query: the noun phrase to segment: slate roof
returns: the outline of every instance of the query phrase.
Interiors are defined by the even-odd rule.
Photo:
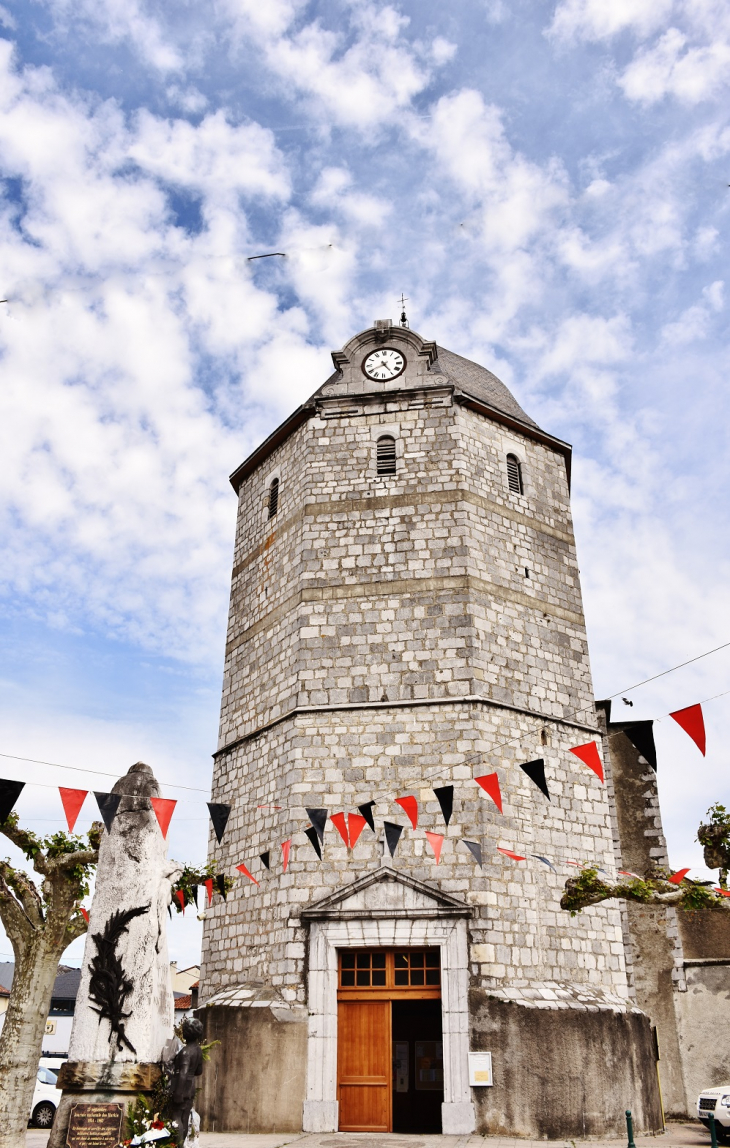
[[[445,379],[454,386],[456,393],[483,404],[496,412],[498,422],[500,414],[524,426],[527,434],[541,442],[546,442],[565,454],[568,478],[570,482],[570,447],[540,429],[538,425],[521,407],[504,383],[488,369],[471,360],[438,346],[436,359],[431,365],[425,377],[435,382]],[[237,494],[246,478],[279,446],[314,413],[316,400],[327,393],[330,386],[341,380],[342,374],[337,368],[307,400],[275,429],[230,475],[230,482]]]
[[[81,976],[81,969],[67,966],[59,965],[57,974],[52,993],[52,999],[75,1000],[78,993]],[[14,962],[0,962],[0,986],[6,989],[11,990],[14,974]]]
[[[54,985],[52,994],[52,998],[72,999],[75,1000],[77,996],[80,984],[81,976],[81,969],[59,965],[58,972]]]
[[[443,374],[460,390],[533,427],[538,426],[520,406],[505,384],[486,368],[453,352],[438,346],[437,361],[430,366],[429,374]]]

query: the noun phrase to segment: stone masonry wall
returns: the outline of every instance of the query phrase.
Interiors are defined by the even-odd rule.
[[[225,905],[216,901],[205,923],[202,982],[204,995],[256,976],[271,981],[287,1000],[305,1001],[305,935],[298,916],[302,908],[383,863],[383,844],[366,829],[352,855],[329,824],[323,864],[300,832],[308,822],[304,806],[351,810],[376,797],[376,818],[408,823],[393,798],[411,792],[422,802],[419,829],[403,833],[394,864],[477,906],[470,949],[472,986],[510,994],[547,982],[583,983],[621,996],[627,994],[619,911],[598,905],[573,918],[558,908],[567,868],[554,870],[533,856],[517,864],[495,852],[496,844],[553,859],[615,864],[607,792],[568,750],[594,736],[595,718],[564,458],[549,447],[455,403],[453,388],[438,378],[409,392],[319,399],[317,409],[241,486],[219,745],[212,798],[234,806],[222,847],[211,840],[210,852],[229,869],[243,860],[261,881],[259,888],[242,879]],[[375,474],[375,443],[382,432],[397,439],[398,473],[383,479]],[[505,800],[503,817],[471,779],[497,768]],[[553,800],[548,802],[516,764],[542,756]],[[431,786],[455,783],[455,815],[446,831]],[[515,452],[522,461],[525,494],[508,492],[505,454]],[[272,476],[280,477],[279,514],[267,521],[265,495]],[[423,834],[424,827],[448,834],[438,867]],[[486,864],[478,870],[460,837],[482,841]],[[293,835],[290,869],[282,875],[279,844]],[[264,849],[273,850],[270,875],[256,861]]]
[[[553,722],[543,753],[552,797],[550,804],[515,765],[533,753],[542,723],[494,706],[453,705],[301,715],[238,747],[222,761],[213,798],[234,803],[223,845],[212,850],[229,871],[242,859],[262,883],[258,888],[241,879],[225,904],[216,902],[205,925],[203,981],[205,996],[231,984],[258,978],[269,980],[287,1000],[305,1001],[305,934],[298,917],[301,909],[383,863],[383,843],[366,829],[351,855],[331,824],[326,831],[323,864],[300,832],[308,823],[305,805],[349,810],[377,795],[376,817],[409,824],[392,798],[410,792],[420,800],[419,829],[403,833],[393,864],[477,906],[478,918],[470,924],[472,984],[476,987],[517,990],[541,981],[583,983],[626,996],[619,911],[614,906],[595,906],[572,919],[558,904],[567,872],[563,864],[556,873],[533,856],[518,864],[495,852],[495,845],[559,860],[589,860],[608,867],[614,863],[605,798],[600,783],[567,752],[576,742],[576,730]],[[505,814],[501,815],[471,779],[475,773],[499,770]],[[454,814],[447,830],[430,784],[455,784]],[[447,833],[438,867],[422,830]],[[459,838],[481,841],[486,859],[480,871]],[[281,874],[280,842],[294,836],[288,873]],[[272,849],[272,872],[268,875],[256,859],[266,849]],[[501,744],[520,734],[521,744]]]
[[[221,747],[300,705],[321,705],[482,693],[557,716],[579,713],[579,721],[592,721],[591,684],[563,457],[452,403],[444,388],[433,388],[421,401],[398,412],[371,410],[363,399],[362,414],[309,420],[241,488],[219,743]],[[375,442],[383,429],[398,435],[399,473],[386,479],[374,475]],[[517,449],[524,458],[525,496],[506,490],[506,454]],[[266,520],[266,493],[272,475],[280,475],[280,510],[274,520]],[[372,586],[378,601],[368,601],[363,590]]]

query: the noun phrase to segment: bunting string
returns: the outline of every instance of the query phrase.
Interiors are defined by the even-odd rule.
[[[310,824],[302,830],[320,861],[323,855],[326,823],[331,820],[348,851],[354,849],[365,827],[376,833],[374,807],[392,800],[408,818],[412,832],[418,831],[419,818],[418,799],[411,794],[384,795],[357,806],[359,812],[343,811],[330,814],[327,808],[304,808]],[[706,755],[706,733],[702,705],[729,694],[730,690],[663,716],[672,718],[691,739],[702,754]],[[657,764],[651,720],[626,721],[608,736],[626,735],[651,768],[656,769]],[[69,832],[73,832],[89,790],[29,782],[47,788],[58,788]],[[568,750],[604,784],[605,779],[600,750],[595,739]],[[0,779],[0,824],[5,823],[27,783],[8,779]],[[551,799],[543,757],[516,764],[547,800]],[[149,801],[162,835],[165,840],[178,802],[172,799],[151,797]],[[106,831],[111,829],[122,799],[120,794],[93,791]],[[222,844],[232,807],[226,802],[207,802],[209,816],[217,842]],[[504,809],[497,770],[472,779],[483,791],[501,815]],[[557,874],[556,859],[532,853],[526,848],[521,854],[503,845],[495,845],[496,851],[513,863],[523,863],[532,857]],[[453,816],[454,784],[432,787],[446,827]],[[405,826],[385,819],[382,824],[386,847],[394,858]],[[610,696],[616,697],[730,646],[729,642]],[[484,751],[467,756],[464,762],[473,764],[509,745],[527,741],[530,736],[521,733]],[[109,772],[64,765],[0,753],[0,757],[104,776],[118,776]],[[431,830],[423,830],[435,860],[439,864],[446,836]],[[485,862],[483,843],[464,838],[451,839],[461,840],[479,867]],[[214,889],[225,898],[226,890],[224,875],[219,874],[204,883],[210,905]],[[255,808],[301,815],[302,807],[265,804]],[[283,873],[287,871],[293,839],[289,837],[281,846]],[[243,861],[234,867],[256,887],[261,883]],[[271,849],[258,854],[261,867],[271,873]],[[442,766],[424,773],[421,783],[444,770]],[[174,787],[194,792],[205,792],[200,788],[169,783]],[[689,870],[682,869],[670,879],[678,884]],[[177,897],[183,914],[186,902],[178,890]],[[569,860],[557,864],[571,865],[588,864]],[[616,870],[619,875],[637,876],[624,870]],[[591,711],[573,710],[573,716]],[[545,721],[545,715],[535,714],[538,720]]]

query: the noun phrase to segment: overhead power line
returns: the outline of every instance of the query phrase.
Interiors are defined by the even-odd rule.
[[[679,669],[698,661],[712,654],[730,646],[730,641],[706,652],[650,677],[630,687],[618,691],[614,694],[609,696],[609,701],[625,693],[627,693]]]
[[[33,759],[7,753],[0,752],[0,757],[33,763],[61,769],[93,774],[99,776],[107,776],[119,780],[120,776],[119,772],[102,771],[89,767],[76,767],[59,763],[53,763],[39,759]],[[208,788],[192,787],[166,781],[162,781],[158,778],[161,783],[170,787],[196,792],[209,793]]]
[[[0,752],[0,757],[42,765],[52,768],[56,768],[100,776],[114,777],[117,781],[120,775],[115,772],[97,770],[90,767],[80,767],[50,762],[40,759],[33,759],[12,754]],[[624,688],[609,696],[609,700],[638,688],[730,646],[730,641],[721,645],[628,687]],[[467,760],[473,763],[476,757],[489,756],[499,749],[525,739],[525,734],[520,734],[495,745],[487,753],[471,754]],[[191,792],[208,793],[208,788],[187,786],[158,779],[163,784],[172,788],[176,788]],[[592,712],[587,707],[570,711],[562,717],[575,717]],[[424,772],[424,780],[441,771],[441,766]],[[701,704],[727,695],[729,690],[704,700]],[[34,784],[50,788],[57,788],[46,783],[34,782]],[[542,719],[545,715],[534,713],[535,718]],[[288,810],[288,806],[280,808]]]

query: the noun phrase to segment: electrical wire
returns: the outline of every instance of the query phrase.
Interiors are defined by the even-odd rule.
[[[625,689],[617,691],[615,694],[609,696],[608,700],[612,700],[617,697],[629,692],[658,679],[668,674],[711,655],[723,649],[730,647],[730,641],[688,660]]]
[[[118,772],[113,773],[94,769],[90,767],[78,767],[57,763],[53,763],[39,759],[33,759],[16,755],[0,752],[0,757],[33,763],[61,769],[93,774],[99,776],[113,777],[118,781],[120,776]],[[164,781],[160,783],[173,788],[182,789],[186,791],[208,793],[208,788],[192,787]],[[58,788],[45,783],[33,782],[32,784],[53,788]]]

